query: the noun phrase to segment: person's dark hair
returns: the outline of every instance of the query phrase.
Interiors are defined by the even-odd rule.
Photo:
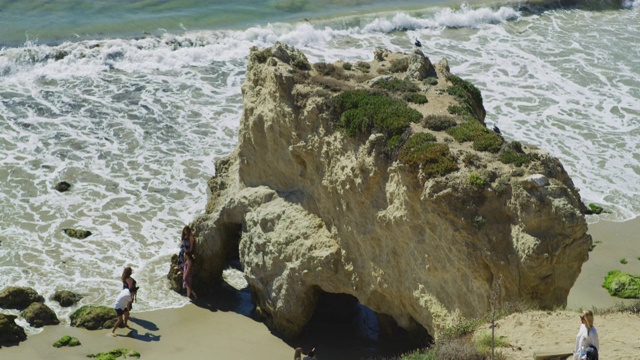
[[[308,353],[307,355],[310,357],[316,356],[315,355],[316,349],[314,348],[312,348]]]
[[[183,227],[181,238],[184,239],[188,239],[191,235],[192,232],[191,231],[190,227],[187,225]]]
[[[123,272],[121,277],[121,281],[124,282],[130,277],[131,277],[132,272],[132,268],[130,267],[125,267],[124,271]]]

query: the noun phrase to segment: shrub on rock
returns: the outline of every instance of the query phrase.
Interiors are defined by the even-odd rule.
[[[30,306],[33,302],[44,302],[44,298],[35,291],[34,289],[26,287],[19,287],[11,286],[4,289],[0,292],[0,308],[23,310]]]
[[[108,329],[112,328],[115,323],[117,316],[115,309],[105,306],[100,306],[86,305],[88,306],[83,306],[70,315],[70,325],[76,327],[81,327],[89,330]]]
[[[37,328],[42,327],[46,325],[56,325],[60,323],[54,311],[44,304],[38,302],[34,302],[26,309],[20,315],[32,326]]]

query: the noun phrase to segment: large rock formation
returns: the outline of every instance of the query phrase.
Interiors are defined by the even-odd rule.
[[[434,66],[420,50],[409,55],[377,50],[371,63],[310,64],[302,53],[279,43],[271,49],[252,49],[243,91],[244,107],[237,149],[228,157],[216,163],[217,174],[208,182],[212,194],[204,215],[192,222],[197,235],[196,258],[199,267],[193,286],[200,290],[220,277],[226,260],[238,255],[258,308],[270,326],[286,336],[298,335],[313,314],[320,292],[349,294],[386,319],[390,317],[407,330],[426,330],[432,335],[460,318],[486,315],[494,292],[500,301],[525,300],[546,308],[565,305],[567,296],[587,257],[590,242],[579,193],[558,160],[537,150],[509,142],[485,128],[481,94],[472,85],[451,74],[445,59]]]

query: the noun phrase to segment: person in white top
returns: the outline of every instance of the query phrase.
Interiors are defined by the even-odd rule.
[[[598,333],[593,323],[594,319],[592,310],[585,310],[580,314],[581,325],[578,333],[576,337],[576,342],[574,352],[574,360],[598,360],[599,342]]]
[[[111,335],[115,337],[116,336],[115,331],[118,326],[123,322],[123,316],[126,312],[127,316],[129,311],[128,305],[132,300],[136,293],[138,288],[134,286],[130,289],[125,287],[119,294],[116,300],[115,305],[115,309],[118,317],[116,322],[112,330]],[[125,327],[129,327],[125,321]]]

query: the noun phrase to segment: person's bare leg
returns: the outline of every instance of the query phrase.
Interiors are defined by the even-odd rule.
[[[118,326],[119,326],[122,321],[122,315],[119,315],[117,320],[112,330],[111,335],[111,336],[115,337],[116,336],[115,331]]]
[[[130,325],[129,327],[128,322],[130,315],[130,311],[128,310],[126,310],[124,314],[124,325],[126,328],[130,328]]]

